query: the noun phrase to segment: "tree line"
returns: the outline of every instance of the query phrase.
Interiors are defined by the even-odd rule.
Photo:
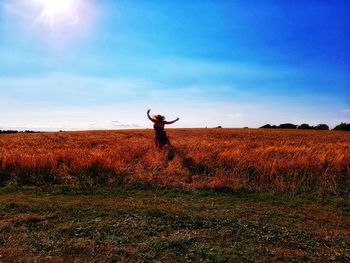
[[[262,126],[259,128],[267,128],[285,129],[295,129],[314,130],[329,130],[329,126],[325,124],[319,124],[315,126],[310,126],[309,124],[305,124],[297,125],[290,123],[285,123],[277,126],[268,124]],[[332,130],[349,131],[350,131],[350,123],[342,123],[338,125]]]
[[[27,130],[23,131],[11,130],[0,130],[0,134],[8,134],[23,133],[36,133],[35,131]]]
[[[285,124],[275,125],[266,124],[258,128],[280,129],[293,129],[314,130],[330,130],[328,125],[324,124],[319,124],[315,126],[310,126],[309,124],[305,124],[297,125],[290,123],[283,123]],[[0,130],[0,134],[5,134],[26,133],[38,133],[37,131],[25,130],[26,131],[8,130]],[[334,127],[333,130],[346,131],[350,131],[350,123],[342,123]],[[222,126],[218,126],[214,128],[222,128]],[[62,132],[62,130],[59,131]]]

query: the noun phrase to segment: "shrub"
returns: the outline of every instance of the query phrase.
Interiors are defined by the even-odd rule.
[[[325,124],[320,124],[314,127],[316,128],[314,129],[319,130],[329,130],[329,126]]]
[[[310,124],[302,124],[298,126],[297,129],[306,129],[307,130],[314,129],[314,127],[309,125]]]
[[[278,128],[276,127],[278,126],[274,125],[267,124],[260,127],[261,128]]]
[[[333,129],[335,130],[350,131],[350,123],[342,123],[338,125]]]
[[[286,124],[281,124],[277,127],[279,128],[282,129],[296,129],[297,127],[297,125],[289,123],[284,123]]]

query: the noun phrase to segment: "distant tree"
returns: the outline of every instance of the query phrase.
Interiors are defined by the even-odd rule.
[[[304,124],[306,123],[302,124],[298,126],[297,125],[297,129],[308,129],[306,130],[314,129],[314,127],[309,125],[310,124]]]
[[[313,128],[317,129],[315,130],[329,130],[329,126],[325,124],[319,124]]]
[[[261,128],[278,128],[276,127],[278,126],[274,125],[267,124],[260,127]]]
[[[296,129],[297,127],[297,125],[289,123],[284,123],[286,124],[281,124],[277,127],[279,128],[282,129]]]
[[[0,134],[7,134],[18,133],[18,131],[16,130],[0,130]]]
[[[346,131],[350,131],[350,123],[342,123],[338,125],[332,130],[339,130]]]

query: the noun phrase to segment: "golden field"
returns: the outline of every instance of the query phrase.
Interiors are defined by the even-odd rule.
[[[330,194],[348,196],[350,191],[350,133],[330,131],[277,130],[255,129],[168,129],[167,132],[174,147],[174,157],[169,159],[167,150],[157,151],[154,145],[154,134],[152,129],[144,130],[96,131],[22,134],[14,134],[0,135],[0,185],[55,185],[78,186],[104,186],[135,185],[187,189],[222,189],[283,192],[295,194],[304,193],[321,195]]]

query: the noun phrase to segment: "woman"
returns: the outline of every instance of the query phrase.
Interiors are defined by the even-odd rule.
[[[180,119],[178,118],[172,121],[165,121],[165,117],[161,115],[154,115],[152,118],[150,115],[150,110],[151,112],[150,108],[147,112],[147,115],[150,121],[151,120],[154,124],[155,136],[155,140],[156,146],[158,149],[162,149],[165,145],[170,146],[171,146],[170,142],[168,138],[164,129],[165,124],[170,124],[174,123]]]

